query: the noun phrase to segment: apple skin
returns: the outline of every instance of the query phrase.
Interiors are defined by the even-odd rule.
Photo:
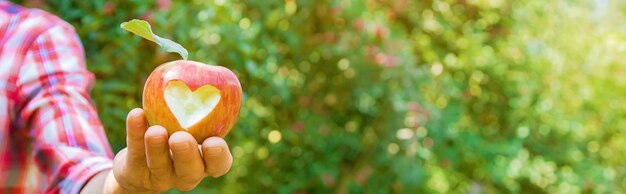
[[[209,65],[193,61],[185,60],[178,60],[163,64],[154,69],[148,78],[145,84],[143,94],[143,105],[149,126],[159,125],[165,128],[171,136],[176,131],[187,131],[196,139],[198,143],[202,143],[206,138],[214,136],[223,137],[227,135],[234,125],[238,117],[242,101],[242,91],[240,83],[235,74],[225,67]],[[213,110],[204,118],[187,129],[184,129],[172,113],[165,100],[164,95],[166,84],[172,80],[179,80],[184,82],[192,92],[205,85],[209,84],[221,91],[221,98]]]

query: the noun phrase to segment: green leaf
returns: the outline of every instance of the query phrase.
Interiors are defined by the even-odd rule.
[[[181,55],[183,59],[187,60],[188,56],[188,51],[183,47],[179,44],[175,42],[165,38],[160,37],[152,32],[151,27],[149,23],[143,20],[134,19],[127,22],[123,22],[120,26],[121,28],[140,36],[146,39],[156,43],[163,49],[168,52],[175,52]]]

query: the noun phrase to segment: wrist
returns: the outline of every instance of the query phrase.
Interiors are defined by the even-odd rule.
[[[129,192],[124,192],[124,190],[119,184],[115,178],[113,174],[113,172],[112,170],[107,173],[107,177],[106,177],[103,189],[103,194],[114,194],[123,193],[127,193]]]
[[[106,177],[103,189],[103,194],[120,194],[133,193],[146,194],[159,193],[157,192],[143,192],[132,190],[127,189],[121,186],[115,177],[112,170],[107,173],[107,177]]]

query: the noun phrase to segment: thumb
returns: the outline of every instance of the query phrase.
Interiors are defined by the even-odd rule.
[[[141,108],[135,108],[129,112],[126,122],[127,139],[128,156],[132,158],[139,158],[144,159],[145,155],[144,135],[147,130],[147,121],[144,112]]]

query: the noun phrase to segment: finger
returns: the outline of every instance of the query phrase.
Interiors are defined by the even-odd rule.
[[[168,140],[168,136],[167,132],[163,127],[159,126],[151,126],[145,134],[146,160],[149,169],[151,173],[151,179],[154,187],[155,187],[159,190],[166,190],[171,188],[170,180],[173,176],[172,159],[171,161],[169,148],[167,140]]]
[[[144,112],[141,108],[135,108],[128,113],[126,122],[128,155],[131,159],[138,158],[142,160],[145,156],[144,138],[144,134],[147,129],[147,123]]]
[[[216,177],[222,176],[228,172],[231,168],[233,159],[228,147],[227,143],[221,138],[217,137],[210,137],[203,142],[202,147],[202,152],[204,160],[206,172],[209,176]]]
[[[176,187],[182,190],[192,189],[204,176],[204,164],[197,145],[197,141],[190,134],[186,132],[176,132],[170,137],[169,142],[170,149],[172,153],[173,160],[174,166],[174,170],[179,182],[183,184],[181,184]]]

